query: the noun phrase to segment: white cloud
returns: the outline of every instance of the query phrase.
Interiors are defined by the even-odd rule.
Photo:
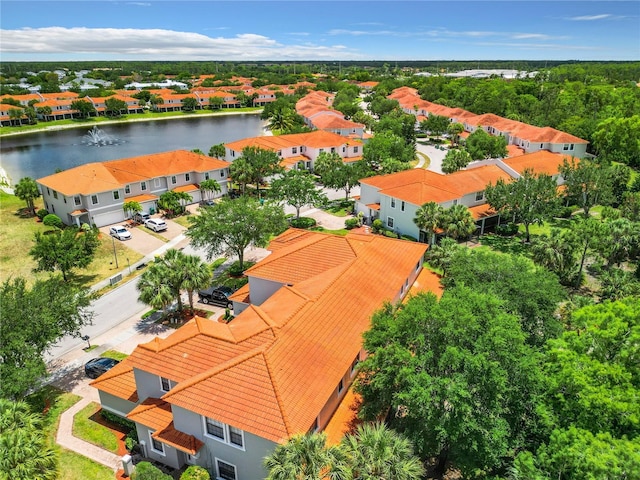
[[[598,15],[590,15],[571,17],[568,19],[575,21],[592,21],[605,19],[609,19],[613,18],[613,15],[609,14],[600,14]]]
[[[85,57],[129,59],[190,59],[194,60],[227,59],[261,60],[268,59],[353,59],[362,58],[359,53],[342,45],[325,46],[312,44],[298,45],[284,45],[266,36],[249,33],[241,34],[231,37],[210,37],[202,34],[161,29],[138,29],[45,27],[47,28],[25,28],[17,30],[0,30],[2,40],[1,51],[4,56],[11,55],[11,59],[44,59],[58,56],[81,55]]]

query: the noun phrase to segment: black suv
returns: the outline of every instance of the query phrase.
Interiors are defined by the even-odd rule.
[[[224,286],[213,286],[204,290],[200,290],[198,294],[200,301],[205,304],[212,304],[222,306],[226,308],[233,308],[233,303],[228,297],[234,292],[231,288]]]
[[[89,360],[84,366],[85,374],[90,378],[95,379],[112,368],[119,363],[119,361],[111,358],[99,357]]]

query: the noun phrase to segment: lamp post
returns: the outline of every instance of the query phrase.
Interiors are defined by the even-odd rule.
[[[119,268],[117,256],[116,252],[115,239],[112,235],[113,252],[116,265],[116,268]]]
[[[128,257],[126,259],[127,261],[129,273],[131,276],[131,268],[130,263]]]

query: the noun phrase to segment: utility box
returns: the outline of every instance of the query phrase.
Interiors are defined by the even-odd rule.
[[[129,477],[130,477],[133,472],[135,468],[133,464],[133,460],[131,455],[127,454],[122,457],[122,464],[124,472],[124,476]]]

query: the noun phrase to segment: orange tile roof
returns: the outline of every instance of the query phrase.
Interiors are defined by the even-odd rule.
[[[491,208],[488,204],[483,204],[468,208],[475,221],[480,220],[480,219],[497,215],[497,212]]]
[[[227,325],[197,317],[163,340],[158,339],[137,347],[129,359],[138,369],[176,381],[178,385],[162,397],[169,403],[224,422],[274,441],[280,441],[294,433],[307,431],[360,350],[362,332],[368,329],[370,316],[385,300],[394,301],[399,298],[402,285],[422,258],[427,245],[360,233],[350,233],[345,237],[292,229],[272,241],[273,254],[247,271],[247,275],[275,280],[286,284],[259,306],[251,305]]]
[[[560,174],[560,167],[565,159],[570,160],[572,156],[554,153],[545,150],[541,150],[536,152],[515,157],[511,157],[503,160],[504,163],[516,171],[521,174],[526,170],[531,169],[537,174],[545,174],[553,176]]]
[[[174,188],[173,191],[178,192],[191,192],[199,190],[198,186],[194,184],[187,184],[189,185],[185,185]]]
[[[363,422],[357,416],[362,401],[362,397],[353,391],[353,388],[349,388],[324,430],[327,436],[327,443],[330,445],[338,445],[347,433],[353,433],[358,425]]]
[[[97,379],[90,382],[90,385],[100,390],[115,396],[129,401],[134,403],[138,403],[138,397],[132,365],[128,359],[125,359]]]
[[[37,180],[41,184],[69,196],[80,194],[87,195],[122,188],[127,184],[148,180],[153,178],[194,171],[201,172],[216,170],[228,167],[231,163],[184,150],[178,150],[97,163],[92,163],[78,166]]]
[[[232,150],[240,152],[246,147],[257,147],[276,151],[296,146],[305,146],[313,148],[326,148],[343,146],[347,140],[343,137],[334,133],[321,130],[305,133],[270,136],[252,137],[225,144],[226,147]]]
[[[152,437],[157,439],[162,442],[191,455],[195,455],[202,447],[204,443],[195,437],[175,429],[173,421],[167,426],[160,430],[155,431],[152,435]]]
[[[444,287],[441,283],[441,276],[434,272],[425,268],[424,267],[411,287],[409,293],[405,298],[405,302],[410,297],[419,293],[434,293],[439,298],[441,297],[444,291]]]
[[[134,201],[140,203],[142,203],[148,201],[153,201],[158,199],[158,196],[151,194],[143,194],[139,195],[125,198],[125,201]]]

